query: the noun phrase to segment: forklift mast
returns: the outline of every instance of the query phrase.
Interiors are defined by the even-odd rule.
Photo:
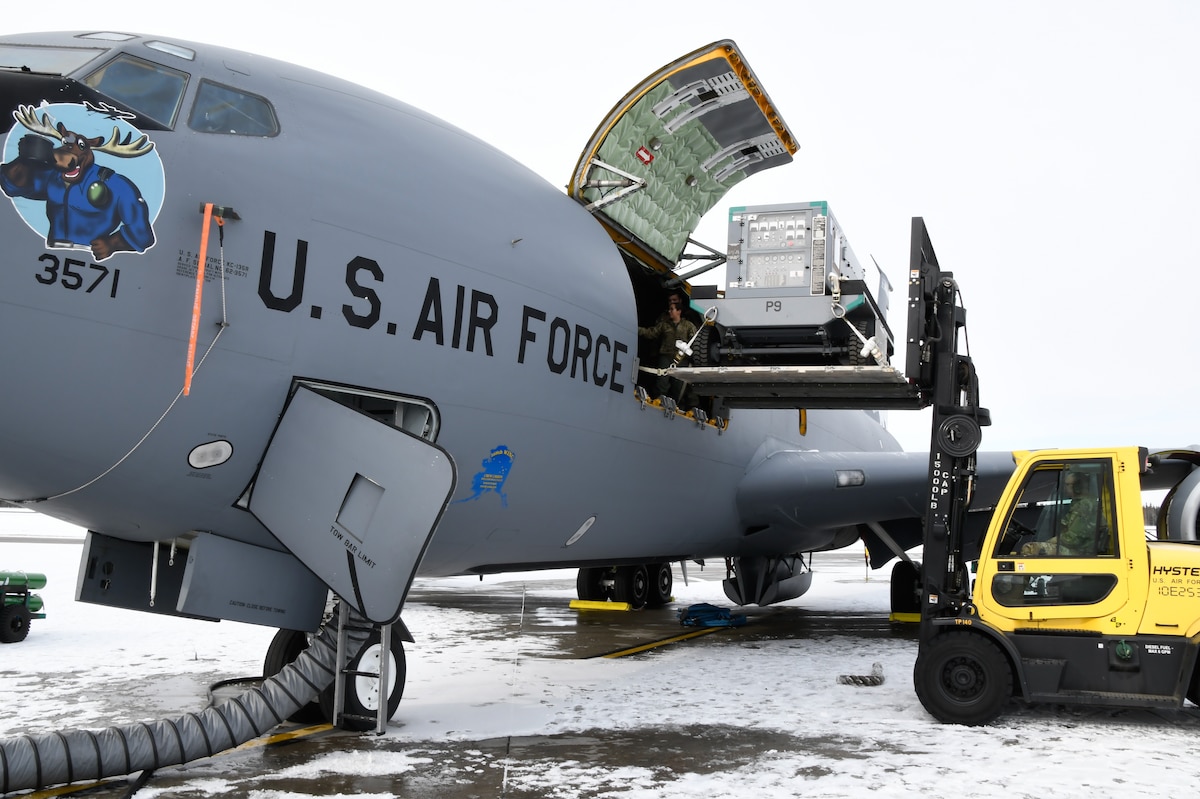
[[[932,409],[929,477],[930,493],[925,513],[921,603],[920,642],[925,643],[933,634],[932,618],[955,614],[969,599],[969,576],[961,557],[966,513],[973,493],[976,470],[976,453],[981,442],[981,427],[991,424],[988,410],[980,406],[978,378],[970,356],[959,352],[960,330],[965,344],[966,314],[953,273],[941,271],[922,218],[913,217],[912,226],[909,281],[909,305],[906,377],[919,387]]]
[[[729,288],[722,296],[704,297],[706,323],[697,334],[692,366],[672,369],[672,374],[709,402],[714,418],[725,417],[731,407],[917,410],[933,406],[929,472],[930,497],[924,514],[924,567],[920,578],[922,639],[932,634],[932,618],[954,614],[968,600],[969,578],[962,563],[965,515],[973,492],[981,427],[991,423],[987,409],[980,407],[977,375],[969,356],[959,353],[960,330],[965,343],[965,312],[953,273],[941,270],[922,217],[913,217],[911,231],[906,359],[904,372],[888,363],[892,338],[883,318],[886,300],[874,301],[862,280],[862,271],[825,203],[731,209],[730,254]],[[839,347],[850,350],[856,362],[874,349],[875,363],[827,363]],[[835,240],[836,281],[827,272],[828,240]],[[891,286],[883,283],[879,292],[883,297]],[[850,291],[858,292],[854,301],[846,301]],[[851,304],[857,317],[846,315]]]

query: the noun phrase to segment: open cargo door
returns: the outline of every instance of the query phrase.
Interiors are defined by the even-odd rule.
[[[433,443],[379,421],[302,386],[293,395],[267,449],[249,499],[249,509],[300,561],[364,617],[380,625],[396,621],[416,570],[455,486],[455,468],[448,454]]]
[[[733,42],[726,40],[706,46],[658,70],[629,92],[607,115],[589,141],[572,175],[567,191],[599,219],[622,251],[647,267],[668,271],[677,265],[688,240],[703,215],[719,201],[730,188],[753,173],[789,162],[799,146]]]

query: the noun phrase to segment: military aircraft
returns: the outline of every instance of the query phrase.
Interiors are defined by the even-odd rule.
[[[4,246],[0,271],[0,498],[87,528],[77,599],[113,606],[281,628],[269,659],[278,670],[321,622],[330,590],[374,623],[399,625],[389,650],[403,673],[401,606],[415,571],[432,576],[578,567],[580,598],[654,605],[670,601],[673,562],[715,561],[727,567],[726,591],[736,602],[768,604],[802,595],[810,583],[809,554],[867,539],[878,561],[917,543],[927,488],[927,453],[902,453],[877,410],[917,400],[911,383],[892,373],[887,403],[817,395],[799,370],[873,369],[885,372],[893,347],[882,295],[872,295],[832,215],[818,202],[780,225],[742,209],[730,213],[747,252],[690,251],[695,224],[739,180],[791,161],[798,144],[734,42],[716,42],[657,70],[611,109],[584,150],[565,193],[475,137],[391,98],[304,68],[212,46],[134,34],[85,32],[0,36],[0,229]],[[658,343],[638,333],[657,322],[673,292],[681,296],[697,335],[676,344],[681,370],[655,365]],[[807,254],[785,270],[754,273],[754,243],[783,243]],[[691,286],[705,260],[733,271],[721,291]],[[692,376],[656,396],[657,377]],[[824,310],[811,320],[795,309],[816,300]]]

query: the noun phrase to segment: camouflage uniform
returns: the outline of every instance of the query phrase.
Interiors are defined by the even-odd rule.
[[[1057,536],[1045,541],[1037,541],[1026,543],[1021,547],[1020,554],[1024,556],[1039,555],[1055,555],[1081,557],[1097,555],[1096,526],[1097,499],[1091,497],[1078,497],[1072,500],[1070,507],[1060,522],[1060,530]]]
[[[659,343],[656,361],[653,366],[658,369],[665,369],[672,364],[676,351],[675,341],[679,340],[688,343],[697,332],[696,325],[684,317],[677,323],[672,323],[667,314],[662,314],[653,326],[637,328],[639,336],[646,338],[657,339]],[[655,387],[657,396],[669,396],[672,380],[669,375],[664,373],[656,376]]]
[[[1091,497],[1078,497],[1073,499],[1070,507],[1061,523],[1061,530],[1058,537],[1058,551],[1059,555],[1078,556],[1088,556],[1097,554],[1096,550],[1097,544],[1095,536],[1096,530],[1096,522],[1097,500]]]

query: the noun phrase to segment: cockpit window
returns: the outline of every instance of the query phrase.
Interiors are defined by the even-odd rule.
[[[272,105],[264,98],[206,80],[202,80],[187,124],[193,129],[202,132],[264,137],[276,135],[280,130]]]
[[[12,44],[0,44],[0,68],[39,73],[66,75],[76,70],[105,52],[103,48],[76,48],[16,45]]]
[[[167,68],[126,54],[122,54],[83,80],[85,84],[130,108],[167,126],[173,127],[188,79],[187,73]]]

